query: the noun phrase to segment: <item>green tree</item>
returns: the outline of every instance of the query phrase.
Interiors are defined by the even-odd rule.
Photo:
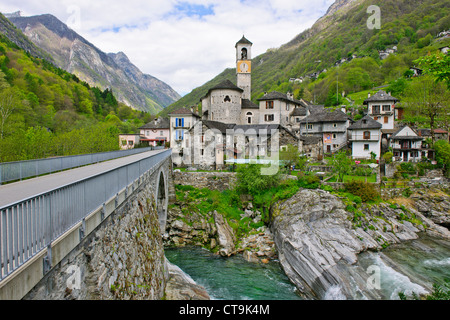
[[[437,161],[439,165],[443,166],[447,176],[449,176],[450,172],[450,144],[446,141],[442,140],[438,140],[434,145],[434,148],[436,152],[436,161]]]
[[[280,160],[284,161],[283,162],[286,167],[291,167],[295,165],[299,162],[300,156],[300,154],[297,147],[293,145],[289,144],[287,147],[280,152]]]
[[[425,74],[428,74],[435,78],[438,81],[444,81],[450,89],[450,54],[446,54],[440,53],[431,54],[421,58],[415,61],[423,69]]]
[[[409,115],[413,115],[423,116],[425,121],[424,125],[431,129],[432,141],[435,142],[435,137],[434,130],[439,126],[448,126],[448,115],[450,111],[450,92],[442,82],[436,82],[434,78],[429,75],[425,75],[414,80],[406,90],[403,102],[407,107],[406,110]]]
[[[14,88],[3,89],[0,93],[0,139],[3,139],[5,127],[6,123],[19,103],[20,103],[17,90]]]
[[[275,175],[265,175],[261,174],[261,170],[262,166],[255,164],[249,164],[245,165],[239,165],[237,169],[237,180],[236,187],[237,191],[243,194],[254,195],[260,194],[268,189],[278,186],[280,182],[280,174],[278,173]]]
[[[330,165],[332,166],[333,170],[333,172],[337,174],[338,175],[337,182],[344,182],[344,176],[350,173],[351,171],[353,162],[351,158],[347,156],[346,152],[342,151],[337,154],[335,154],[331,161]]]

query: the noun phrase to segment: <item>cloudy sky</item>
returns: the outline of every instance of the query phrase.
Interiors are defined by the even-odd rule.
[[[167,83],[182,95],[205,83],[227,68],[235,67],[235,44],[244,35],[254,43],[252,52],[254,57],[265,52],[271,48],[277,48],[293,39],[297,35],[309,27],[325,13],[334,0],[150,0],[42,0],[38,1],[24,0],[2,0],[0,4],[0,12],[7,13],[21,10],[25,16],[49,13],[54,15],[103,51],[108,52],[124,52],[137,67]]]

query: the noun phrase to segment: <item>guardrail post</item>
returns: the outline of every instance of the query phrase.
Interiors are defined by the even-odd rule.
[[[52,250],[51,243],[50,243],[47,248],[47,255],[43,260],[43,271],[44,277],[52,268]]]
[[[82,222],[82,226],[81,224],[79,231],[80,235],[80,241],[84,239],[85,236],[86,224],[85,218],[83,218]]]

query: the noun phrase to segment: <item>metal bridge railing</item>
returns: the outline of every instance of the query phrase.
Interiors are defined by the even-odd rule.
[[[50,248],[52,243],[62,235],[95,211],[102,207],[105,203],[152,169],[157,167],[170,156],[172,151],[170,149],[163,152],[88,178],[77,182],[62,186],[54,190],[0,208],[0,282],[44,249]]]
[[[151,148],[134,149],[91,154],[80,155],[42,159],[24,161],[0,163],[0,185],[7,182],[16,181],[51,173],[53,173],[65,170],[114,159],[154,150],[164,149],[164,147],[149,147]]]

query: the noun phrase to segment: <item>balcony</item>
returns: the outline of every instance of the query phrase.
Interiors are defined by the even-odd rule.
[[[190,129],[191,127],[191,123],[189,122],[184,122],[184,124],[178,123],[178,125],[175,121],[173,122],[172,123],[172,128],[177,129]]]

